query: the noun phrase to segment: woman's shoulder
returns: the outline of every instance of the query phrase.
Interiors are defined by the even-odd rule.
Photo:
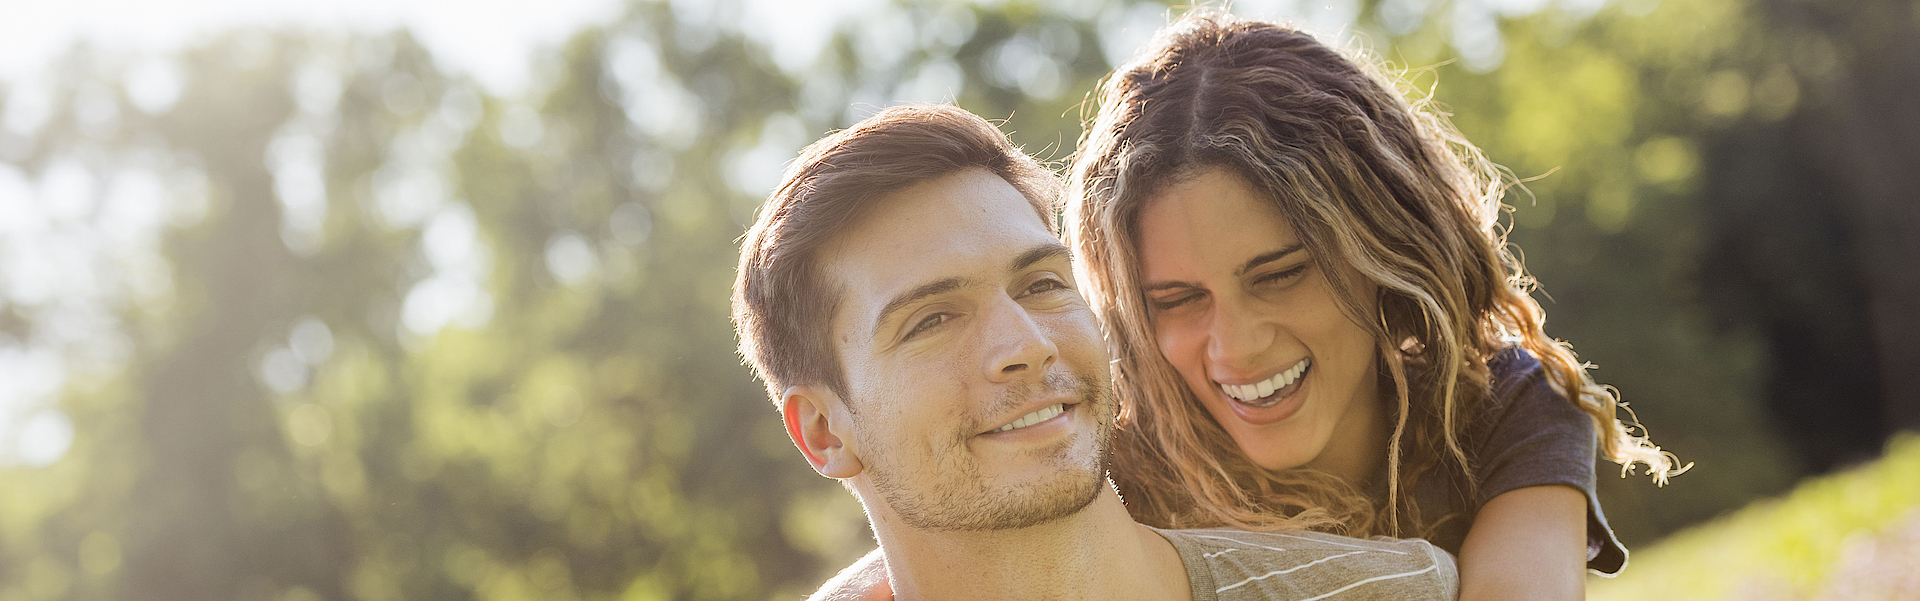
[[[1502,348],[1487,361],[1489,372],[1489,395],[1477,410],[1478,416],[1466,431],[1467,442],[1484,454],[1496,454],[1508,447],[1550,432],[1565,431],[1574,438],[1592,437],[1590,417],[1548,379],[1545,367],[1530,351],[1515,345]]]
[[[1509,345],[1496,352],[1487,362],[1489,372],[1491,396],[1498,400],[1509,399],[1530,389],[1545,384],[1545,370],[1540,361],[1529,351],[1519,345]],[[1547,392],[1554,393],[1549,386]]]

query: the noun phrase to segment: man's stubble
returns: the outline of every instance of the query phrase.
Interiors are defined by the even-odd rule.
[[[1073,465],[1074,438],[1042,451],[1046,462],[1063,464],[1064,474],[1036,485],[991,486],[966,445],[976,432],[959,431],[947,449],[920,449],[932,457],[934,467],[921,474],[909,474],[900,464],[900,447],[882,433],[862,442],[872,459],[865,461],[872,487],[883,502],[911,528],[929,531],[989,531],[1031,527],[1077,513],[1095,501],[1107,482],[1117,402],[1105,377],[1084,377],[1056,371],[1045,378],[1042,390],[1010,393],[995,402],[994,409],[1022,406],[1035,395],[1057,392],[1069,386],[1078,389],[1081,409],[1095,412],[1095,452],[1091,465]],[[918,491],[912,481],[921,480]]]

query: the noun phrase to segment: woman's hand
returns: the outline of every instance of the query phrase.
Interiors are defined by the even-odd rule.
[[[1509,600],[1584,600],[1584,576],[1587,551],[1586,522],[1587,502],[1582,492],[1568,486],[1548,485],[1516,489],[1498,495],[1481,507],[1459,553],[1462,601]]]
[[[828,581],[817,591],[809,597],[807,601],[892,601],[894,596],[888,577],[884,556],[879,549],[875,549]]]

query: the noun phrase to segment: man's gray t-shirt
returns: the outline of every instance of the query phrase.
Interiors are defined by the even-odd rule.
[[[1275,532],[1251,532],[1227,529],[1175,530],[1155,529],[1176,548],[1186,568],[1194,601],[1365,599],[1423,599],[1452,600],[1458,597],[1458,571],[1452,555],[1423,540],[1386,538],[1360,539],[1307,531]]]

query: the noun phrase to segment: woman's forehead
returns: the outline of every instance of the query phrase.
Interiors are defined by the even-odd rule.
[[[1300,244],[1298,236],[1273,203],[1235,176],[1220,169],[1171,184],[1147,200],[1136,228],[1144,276],[1152,280],[1158,272],[1231,271],[1250,258]],[[1161,272],[1161,277],[1179,277]]]

